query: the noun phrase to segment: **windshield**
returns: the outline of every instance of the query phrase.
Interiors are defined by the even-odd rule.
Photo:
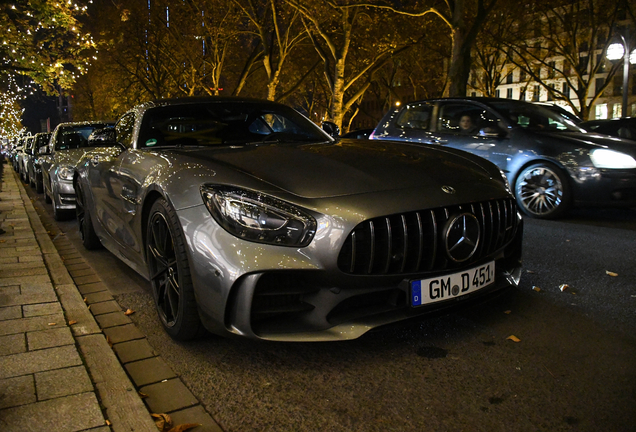
[[[64,150],[88,147],[88,136],[96,129],[104,128],[105,124],[93,124],[95,125],[69,126],[61,128],[58,133],[55,146],[55,150]]]
[[[182,104],[151,108],[144,114],[138,147],[185,146],[208,146],[229,145],[268,142],[312,142],[329,140],[328,136],[310,121],[291,108],[266,104],[246,103],[209,102],[205,103]]]
[[[580,128],[571,120],[556,112],[542,106],[528,103],[514,103],[502,101],[490,103],[496,110],[507,118],[510,123],[524,128],[533,130],[552,131],[585,132]]]

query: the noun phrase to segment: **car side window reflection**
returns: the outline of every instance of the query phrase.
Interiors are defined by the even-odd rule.
[[[433,106],[429,104],[414,104],[406,107],[402,112],[396,122],[396,126],[406,129],[413,129],[428,130],[430,125],[430,121],[432,114]]]
[[[478,135],[481,130],[491,129],[495,129],[499,119],[490,112],[476,105],[455,103],[453,104],[443,104],[440,108],[438,117],[437,130],[441,132],[451,133],[463,135]]]
[[[128,114],[121,118],[117,123],[115,127],[116,129],[118,142],[125,146],[126,148],[130,148],[132,145],[133,132],[134,124],[134,114]]]

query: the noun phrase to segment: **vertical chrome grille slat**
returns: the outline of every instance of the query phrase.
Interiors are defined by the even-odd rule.
[[[352,273],[355,271],[356,257],[356,234],[355,229],[351,234],[351,252],[350,269],[350,273]]]
[[[495,253],[512,241],[519,227],[516,204],[513,199],[502,199],[455,206],[379,217],[362,222],[350,233],[340,253],[337,266],[345,273],[374,275],[404,274],[433,271],[441,271],[456,268],[457,264],[446,258],[443,239],[443,229],[449,219],[461,213],[468,212],[476,216],[480,226],[481,238],[471,262],[476,262]]]
[[[368,267],[367,274],[372,274],[374,262],[375,254],[375,245],[376,241],[375,234],[375,230],[373,220],[369,221],[368,222],[369,233],[370,241],[370,253]]]
[[[382,273],[386,275],[389,271],[390,266],[392,257],[393,244],[393,240],[392,229],[390,220],[387,216],[385,219],[386,229],[387,230],[386,235],[387,239],[386,240],[387,245],[386,248],[386,258],[384,268]]]

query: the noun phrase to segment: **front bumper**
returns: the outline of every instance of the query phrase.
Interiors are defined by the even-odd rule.
[[[569,171],[573,181],[574,195],[574,204],[580,206],[636,207],[636,169],[600,169],[589,167],[580,167]]]
[[[378,326],[393,323],[471,302],[508,287],[518,285],[521,273],[521,261],[523,224],[520,218],[514,234],[506,245],[470,264],[466,268],[495,260],[495,283],[475,292],[416,308],[410,306],[410,280],[430,278],[461,271],[457,268],[396,275],[360,275],[344,273],[311,246],[303,249],[285,248],[245,242],[229,234],[217,226],[210,216],[200,216],[197,210],[190,209],[179,214],[187,240],[193,280],[200,316],[206,328],[214,333],[275,341],[329,341],[353,339]],[[318,250],[322,251],[332,249],[329,256],[333,257],[349,230],[338,232],[317,233]],[[191,232],[189,226],[198,228]]]

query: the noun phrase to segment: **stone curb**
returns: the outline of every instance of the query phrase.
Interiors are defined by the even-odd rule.
[[[72,332],[94,384],[113,431],[118,432],[141,431],[156,432],[157,429],[141,399],[137,393],[99,327],[86,305],[56,248],[43,225],[23,185],[14,172],[14,176],[32,228],[43,255],[45,263]]]

